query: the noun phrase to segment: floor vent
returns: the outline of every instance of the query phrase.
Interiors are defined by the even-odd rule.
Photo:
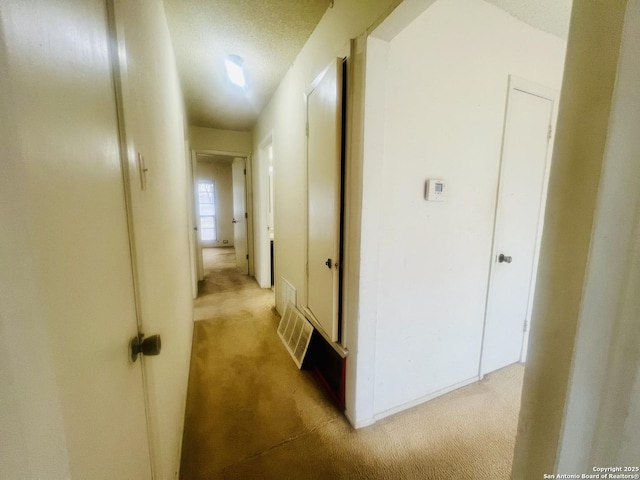
[[[286,304],[285,310],[278,327],[278,334],[297,366],[301,369],[313,332],[313,327],[297,308],[290,302]]]

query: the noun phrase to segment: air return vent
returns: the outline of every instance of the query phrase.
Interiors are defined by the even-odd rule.
[[[313,331],[313,327],[309,322],[292,303],[287,303],[286,307],[278,328],[278,334],[297,366],[301,368],[305,356],[310,342]]]
[[[281,297],[281,305],[285,305],[285,309],[288,303],[292,303],[294,307],[297,305],[296,298],[296,290],[291,283],[284,278],[285,277],[280,277],[281,282],[280,283],[280,289],[279,289]]]

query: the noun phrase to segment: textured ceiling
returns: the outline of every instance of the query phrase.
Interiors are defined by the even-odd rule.
[[[520,20],[533,26],[538,29],[552,34],[563,39],[567,39],[572,5],[572,0],[486,0],[489,2],[506,11]]]
[[[165,7],[175,52],[190,125],[245,131],[252,127],[262,109],[271,97],[290,66],[330,4],[330,0],[164,0]],[[243,58],[248,87],[244,90],[229,83],[224,68],[224,60],[228,54],[237,54]]]
[[[332,1],[328,0],[164,0],[190,125],[244,131],[251,129],[261,111],[272,95],[288,69]],[[517,18],[539,29],[563,38],[567,37],[572,0],[486,0]],[[237,54],[243,58],[248,85],[244,90],[229,83],[224,68],[224,60],[228,54]]]

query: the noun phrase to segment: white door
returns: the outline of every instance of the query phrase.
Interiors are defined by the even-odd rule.
[[[202,251],[199,244],[197,206],[194,202],[197,194],[197,190],[195,180],[196,165],[195,160],[195,155],[190,152],[188,148],[188,142],[186,142],[186,167],[190,180],[188,188],[189,197],[187,201],[188,205],[188,218],[190,257],[192,277],[192,294],[195,299],[198,293],[198,281],[203,278],[203,271],[201,277],[202,255]]]
[[[196,257],[197,278],[200,281],[204,280],[203,248],[203,246],[200,238],[201,230],[199,211],[199,197],[197,173],[198,164],[197,159],[197,155],[193,152],[191,157],[192,171],[192,182],[194,195],[193,197],[194,205],[195,227],[196,228],[195,233]]]
[[[232,166],[233,211],[234,241],[237,268],[244,274],[248,274],[247,224],[246,195],[246,164],[244,158],[234,158]]]
[[[13,118],[21,148],[19,157],[11,160],[22,164],[19,181],[33,201],[26,205],[31,247],[38,261],[33,285],[46,297],[46,316],[35,319],[49,337],[63,417],[71,478],[150,479],[151,473],[141,362],[132,363],[129,358],[128,341],[138,333],[121,162],[119,155],[118,123],[108,48],[109,40],[104,0],[84,0],[81,5],[77,2],[2,2],[0,17],[15,19],[4,23],[0,40],[12,60],[1,72],[12,86]],[[62,53],[65,62],[51,61]]]
[[[340,203],[342,120],[342,59],[336,59],[318,78],[311,87],[307,97],[308,194],[307,229],[307,308],[324,332],[334,341],[338,340],[339,333],[338,316],[340,224]]]
[[[550,137],[555,94],[550,90],[519,79],[511,78],[506,116],[499,189],[494,236],[494,242],[487,309],[481,372],[485,374],[523,359],[523,345],[528,327],[528,323],[541,229],[541,214],[543,210]]]
[[[274,202],[275,201],[274,192],[274,169],[273,146],[271,142],[266,149],[269,163],[268,166],[268,211],[267,215],[269,248],[270,252],[269,264],[270,284],[273,288],[275,284],[275,257],[274,259],[275,225]]]

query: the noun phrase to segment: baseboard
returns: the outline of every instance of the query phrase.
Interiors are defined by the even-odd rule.
[[[471,378],[424,396],[417,399],[400,405],[376,414],[374,416],[370,424],[374,423],[382,419],[421,404],[458,389],[473,383],[478,382],[480,378],[478,375]],[[356,426],[355,428],[360,428]]]
[[[352,415],[348,410],[345,410],[344,413],[345,416],[354,429],[358,429],[366,427],[374,424],[376,420],[373,418],[366,419],[358,421],[355,421],[355,420]]]

